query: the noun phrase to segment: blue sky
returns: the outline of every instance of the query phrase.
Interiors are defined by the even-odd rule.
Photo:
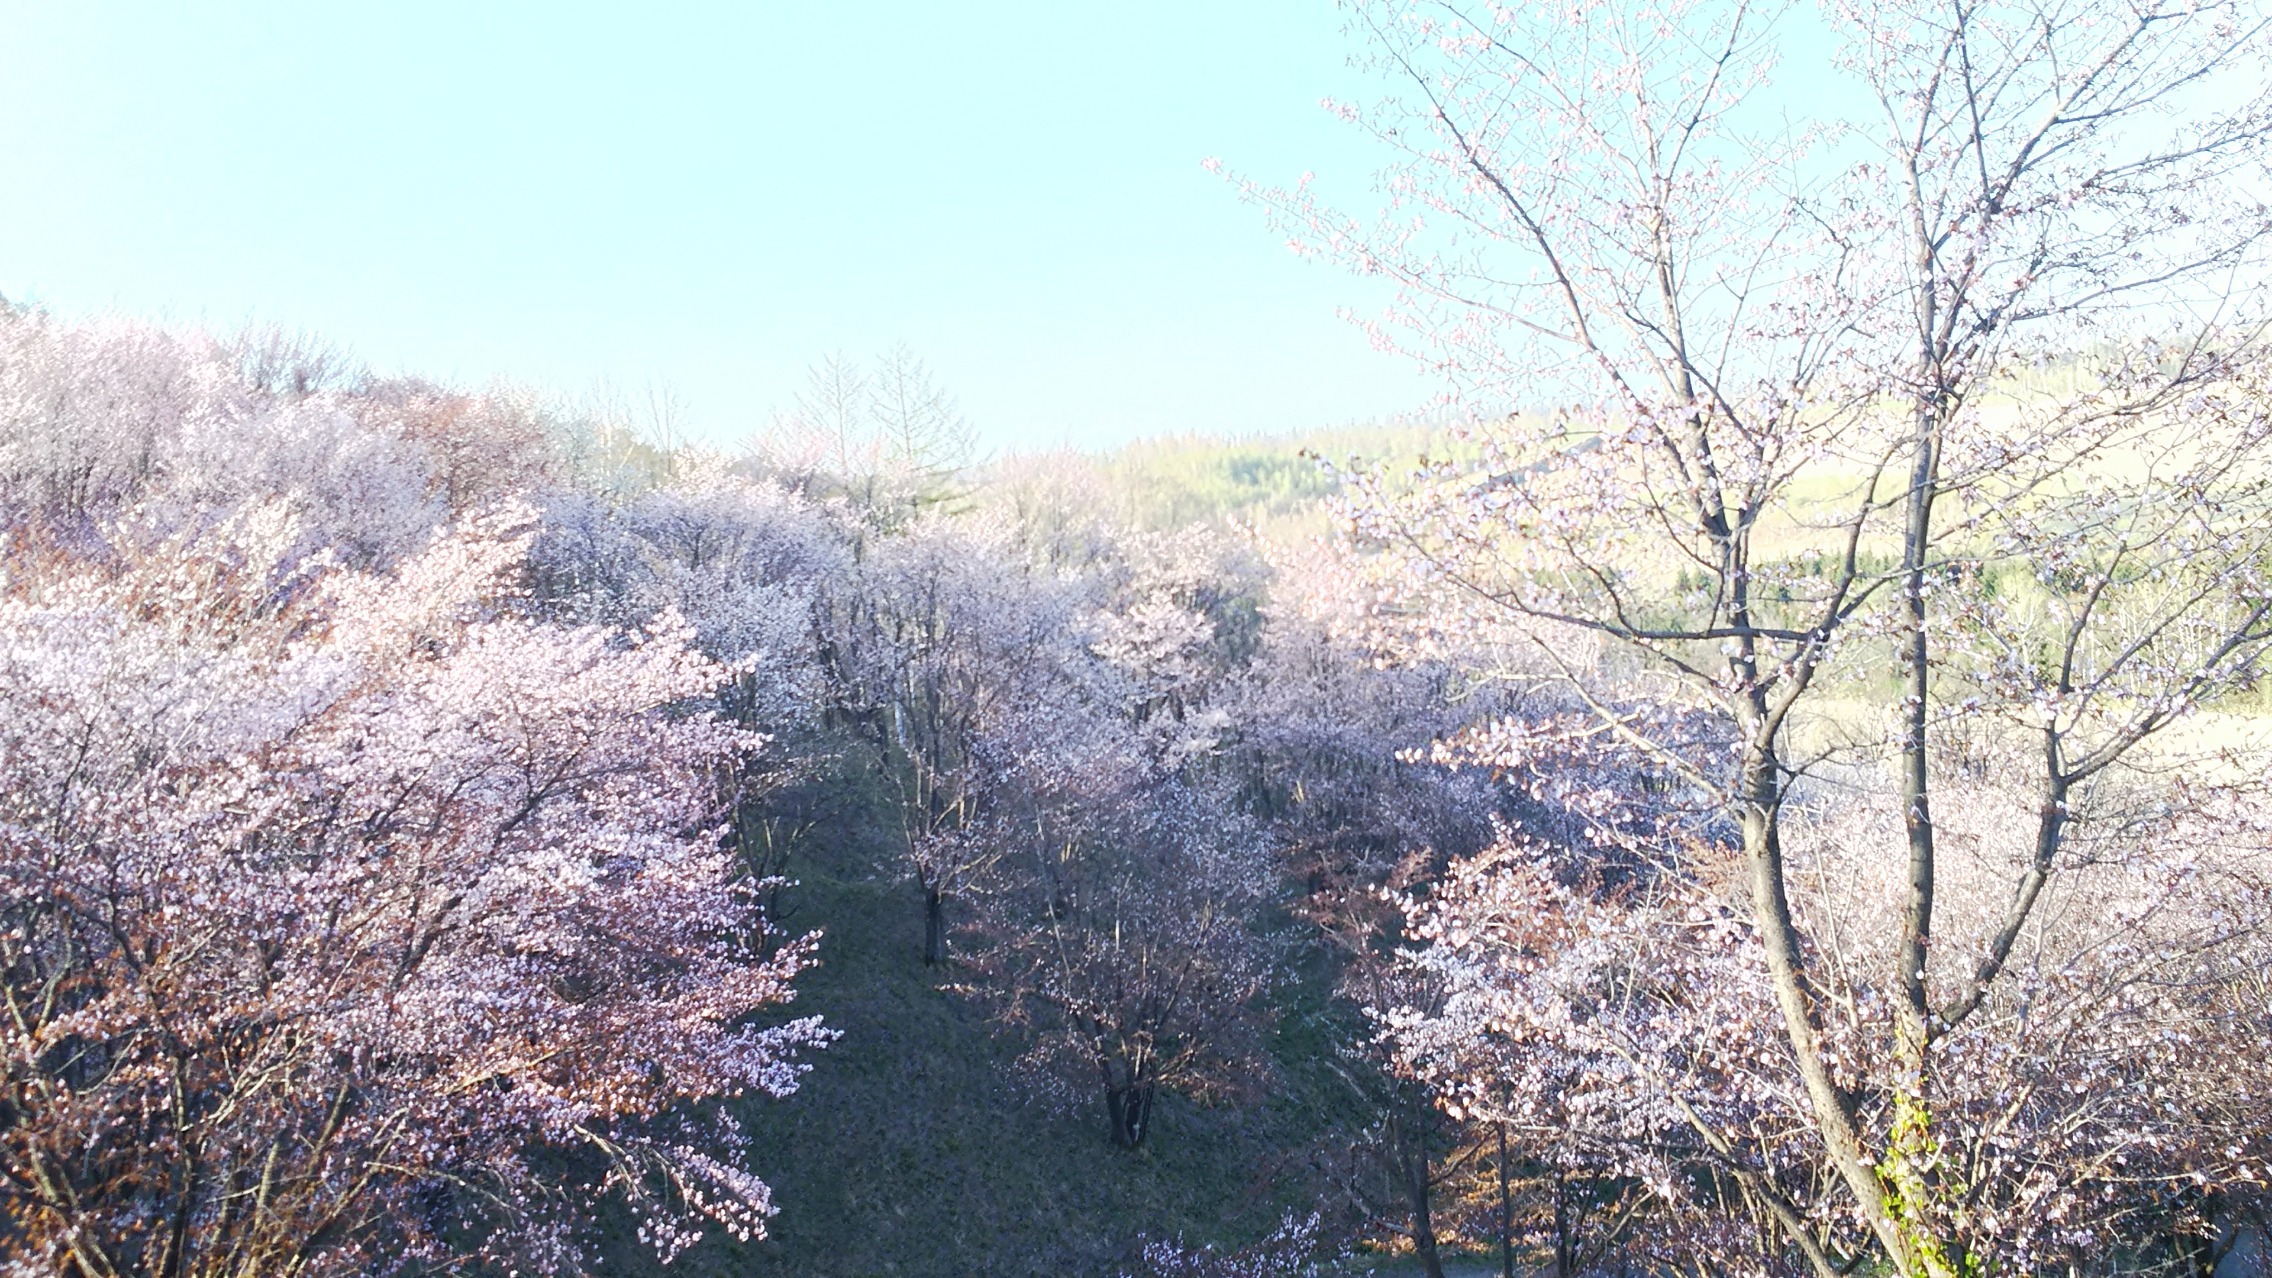
[[[908,343],[933,366],[995,449],[1104,444],[1169,431],[1282,430],[1365,419],[1424,405],[1431,387],[1399,359],[1375,353],[1334,308],[1378,309],[1377,287],[1293,257],[1200,161],[1214,154],[1258,178],[1291,179],[1307,168],[1356,186],[1378,156],[1316,103],[1357,84],[1330,0],[1157,0],[1144,4],[971,0],[918,3],[331,3],[0,0],[0,293],[69,315],[115,312],[229,328],[253,319],[316,331],[378,367],[479,384],[502,376],[572,395],[601,382],[675,387],[694,430],[723,441],[757,428],[819,354]]]

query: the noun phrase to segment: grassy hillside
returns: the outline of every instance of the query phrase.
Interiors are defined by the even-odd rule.
[[[1173,436],[1140,441],[1092,460],[1100,478],[1133,524],[1165,531],[1220,519],[1250,523],[1280,537],[1302,537],[1326,530],[1323,501],[1337,490],[1319,462],[1402,465],[1426,455],[1456,454],[1463,445],[1441,426],[1390,424],[1348,427],[1287,435],[1233,437]]]

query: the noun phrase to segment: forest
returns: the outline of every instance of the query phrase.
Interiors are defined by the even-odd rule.
[[[1297,253],[1392,282],[1399,301],[1369,334],[1441,375],[1444,401],[1409,421],[1287,437],[1156,439],[1110,452],[989,455],[943,382],[908,349],[826,357],[747,440],[690,439],[667,398],[586,400],[376,372],[312,336],[0,311],[0,1274],[116,1278],[486,1274],[1807,1276],[2247,1275],[2272,1259],[2272,280],[2272,16],[2217,0],[1834,4],[1818,15],[1861,114],[1795,118],[1774,77],[1796,10],[1723,0],[1513,6],[1349,0],[1349,27],[1386,97],[1336,108],[1389,156],[1377,214],[1349,215],[1310,185],[1224,178]]]

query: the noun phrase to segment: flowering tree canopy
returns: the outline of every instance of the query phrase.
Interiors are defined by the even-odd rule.
[[[437,1264],[466,1250],[548,1272],[579,1269],[588,1204],[621,1190],[665,1256],[697,1237],[704,1217],[744,1236],[760,1233],[771,1204],[728,1120],[691,1101],[796,1088],[799,1050],[827,1040],[817,1021],[775,1018],[811,941],[757,958],[766,923],[720,842],[722,779],[763,739],[692,708],[733,673],[693,650],[688,627],[668,614],[637,632],[548,626],[514,614],[533,512],[512,506],[460,524],[387,573],[354,573],[297,553],[304,536],[289,512],[272,502],[178,531],[128,521],[93,555],[14,545],[0,570],[0,955],[7,1122],[0,1134],[0,1250],[10,1273],[349,1273]]]

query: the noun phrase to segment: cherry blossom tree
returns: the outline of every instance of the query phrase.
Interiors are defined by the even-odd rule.
[[[1260,646],[1263,620],[1260,604],[1267,592],[1267,568],[1248,547],[1214,529],[1199,525],[1166,535],[1123,530],[1087,569],[1106,595],[1087,620],[1088,648],[1121,686],[1122,712],[1143,741],[1149,766],[1171,773],[1217,752],[1235,728],[1236,680],[1246,673]]]
[[[876,541],[831,604],[826,656],[840,714],[869,740],[898,793],[910,872],[923,892],[926,962],[945,964],[953,929],[967,936],[953,983],[1026,1039],[1031,1078],[1062,1098],[1101,1096],[1115,1143],[1133,1147],[1147,1140],[1156,1094],[1220,1095],[1247,1074],[1257,999],[1274,966],[1254,918],[1277,884],[1265,839],[1206,766],[1229,721],[1211,702],[1235,666],[1222,639],[1238,632],[1237,574],[1218,581],[1206,557],[1134,537],[1102,542],[1078,564],[1054,564],[1009,511],[983,510],[955,516],[937,510]]]
[[[149,326],[116,322],[66,326],[35,310],[0,310],[0,489],[11,524],[32,520],[65,527],[108,515],[139,494],[161,469],[167,445],[187,420],[228,410],[233,391],[224,353],[212,343],[183,338]]]
[[[980,979],[966,986],[1029,1036],[1028,1061],[1076,1088],[1094,1087],[1104,1102],[1111,1140],[1125,1149],[1144,1145],[1152,1130],[1155,1101],[1163,1090],[1200,1098],[1227,1095],[1256,1076],[1257,1001],[1273,978],[1277,961],[1256,917],[1277,884],[1259,832],[1218,795],[1176,783],[1130,784],[1124,761],[1111,776],[1065,776],[998,836],[1006,882],[983,897],[972,965]]]
[[[165,523],[183,525],[277,497],[295,508],[307,552],[322,548],[356,567],[384,564],[415,551],[448,516],[448,505],[435,488],[429,453],[419,445],[358,421],[350,402],[326,393],[302,399],[273,401],[250,399],[200,412],[185,419],[160,456],[161,470],[141,499],[149,514]]]
[[[688,625],[667,613],[639,631],[546,625],[516,612],[532,512],[512,507],[461,524],[388,572],[352,573],[310,554],[289,502],[269,501],[182,530],[133,520],[112,526],[98,551],[60,549],[17,534],[0,567],[0,1018],[8,1120],[0,1136],[0,1261],[10,1273],[72,1275],[431,1272],[470,1258],[547,1273],[584,1269],[592,1207],[610,1192],[630,1202],[646,1240],[668,1258],[714,1223],[744,1237],[761,1234],[772,1204],[738,1129],[711,1099],[795,1090],[801,1052],[830,1038],[815,1020],[779,1017],[812,939],[761,951],[768,925],[720,838],[724,786],[763,739],[698,708],[733,671],[695,652]]]
[[[324,547],[362,567],[385,563],[417,549],[445,517],[549,486],[554,472],[547,425],[531,401],[501,393],[471,397],[413,381],[378,382],[345,373],[343,359],[305,339],[267,331],[223,342],[203,333],[125,321],[66,324],[34,311],[0,315],[0,502],[10,523],[44,525],[59,535],[83,535],[140,504],[158,519],[189,523],[275,496],[293,504],[309,549]]]
[[[1229,1096],[1262,1074],[1258,1042],[1263,996],[1278,974],[1284,938],[1267,934],[1260,912],[1279,895],[1280,874],[1269,831],[1252,810],[1229,751],[1237,731],[1234,684],[1259,642],[1261,565],[1234,542],[1202,528],[1164,537],[1124,531],[1084,566],[1096,607],[1069,620],[1084,642],[1067,651],[1059,691],[1013,700],[981,753],[990,784],[978,833],[1002,851],[992,863],[994,884],[980,910],[976,990],[1032,1036],[1028,1063],[1050,1068],[1060,1081],[1096,1080],[1114,1144],[1133,1148],[1148,1140],[1157,1095],[1164,1091],[1201,1099]]]
[[[686,450],[673,462],[677,475],[617,506],[590,492],[557,489],[548,496],[542,532],[532,551],[537,593],[557,615],[574,621],[630,627],[670,609],[693,625],[704,653],[734,665],[735,674],[720,703],[744,725],[774,733],[812,720],[827,698],[819,662],[823,599],[840,588],[850,567],[849,536],[841,519],[770,479],[753,479],[722,456]]]
[[[430,487],[452,512],[462,514],[502,501],[554,489],[565,476],[554,438],[559,426],[533,396],[501,388],[483,394],[458,391],[417,378],[369,381],[348,398],[348,408],[364,425],[417,447],[425,455]],[[309,375],[304,371],[293,374],[293,384],[305,384]]]
[[[2045,904],[2108,861],[2190,886],[2163,916],[2202,928],[2143,947],[2163,983],[2204,963],[2200,997],[2164,1008],[2167,1036],[2221,1005],[2259,923],[2215,925],[2248,902],[2249,861],[2207,829],[2143,842],[2142,810],[2218,811],[2215,762],[2184,727],[2253,683],[2272,625],[2262,343],[2266,20],[2253,6],[2099,3],[1833,6],[1834,87],[1803,102],[1773,93],[1773,50],[1798,18],[1742,2],[1514,7],[1383,0],[1348,7],[1397,97],[1345,112],[1402,154],[1379,225],[1337,218],[1308,192],[1252,188],[1306,250],[1394,279],[1403,299],[1375,336],[1416,351],[1482,416],[1482,462],[1360,484],[1357,527],[1457,616],[1496,623],[1556,679],[1572,710],[1510,740],[1493,762],[1550,773],[1558,748],[1641,758],[1708,819],[1627,842],[1659,868],[1623,892],[1698,931],[1643,988],[1727,990],[1716,1019],[1776,1030],[1740,1050],[1758,1069],[1668,1070],[1632,1044],[1710,1026],[1621,1029],[1613,1095],[1635,1122],[1677,1117],[1819,1275],[1875,1250],[1906,1276],[1974,1273],[2089,1244],[2080,1202],[2126,1180],[2115,1161],[2146,1129],[2082,1121],[2104,1097],[2031,1087],[2025,1138],[1992,1117],[1998,1068],[2055,1078],[2084,1043],[2104,1043],[2134,973],[2081,963],[2067,1029],[2034,1020],[2052,974],[2014,960],[2063,948],[2077,924]],[[1899,866],[1894,903],[1841,931],[1797,901],[1804,802],[1836,791],[1890,804],[1895,820],[1815,866]],[[1963,906],[1943,814],[1973,800],[1965,776],[1985,759],[2028,820],[1992,834]],[[1741,928],[1681,894],[1715,877],[1719,846],[1735,847]],[[1797,1148],[1697,1099],[1762,1105],[1773,1092],[1806,1138]],[[2250,1157],[2171,1137],[2200,1159],[2162,1174],[2237,1185]],[[1512,939],[1488,957],[1517,1001],[1550,994]],[[1655,797],[1596,792],[1593,814]],[[2214,1113],[2231,1091],[2214,1088],[2183,1103]],[[2086,928],[2122,930],[2113,903]],[[2122,1072],[2175,1066],[2127,1057]]]
[[[1063,726],[1077,738],[1082,706],[1095,697],[1081,682],[1095,664],[1082,653],[1075,624],[1089,586],[1035,571],[1020,553],[1011,528],[993,518],[954,519],[935,514],[874,545],[856,573],[830,598],[824,653],[836,709],[865,740],[898,796],[909,871],[923,894],[925,963],[935,966],[947,960],[950,900],[971,887],[1001,851],[998,841],[975,833],[984,794],[1002,784],[1002,759],[1017,752],[1018,725]],[[1060,710],[1064,718],[1049,725],[1044,709]]]

